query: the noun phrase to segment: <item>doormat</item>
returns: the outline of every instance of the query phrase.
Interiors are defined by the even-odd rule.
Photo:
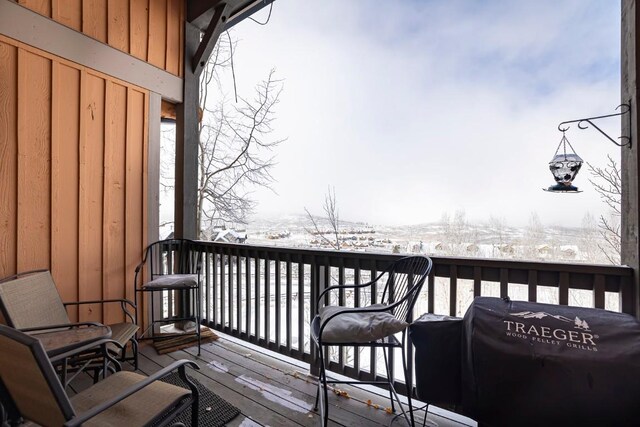
[[[190,376],[187,377],[195,384],[199,392],[199,408],[198,413],[199,419],[198,426],[207,427],[218,427],[223,426],[237,416],[241,411],[214,393],[201,383]],[[161,381],[174,385],[188,389],[190,389],[179,376],[178,372],[175,372],[161,379]],[[191,426],[191,408],[188,408],[172,421],[172,425],[181,421],[186,426]]]
[[[172,352],[198,345],[197,335],[189,334],[190,335],[176,336],[170,338],[158,339],[152,343],[158,354],[163,354]],[[209,343],[220,338],[218,335],[208,327],[201,327],[201,344]]]

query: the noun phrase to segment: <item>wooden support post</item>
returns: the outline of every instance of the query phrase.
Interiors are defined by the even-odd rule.
[[[196,223],[197,213],[198,148],[198,137],[199,77],[193,72],[190,60],[185,60],[183,70],[184,74],[183,103],[176,106],[176,134],[175,187],[175,237],[195,239],[199,237],[199,231]],[[184,44],[185,58],[192,58],[197,50],[200,40],[200,31],[190,23],[185,22],[185,37]]]
[[[621,214],[621,263],[632,267],[635,273],[632,279],[633,299],[632,306],[636,316],[640,315],[638,304],[640,300],[640,232],[639,228],[640,214],[640,182],[639,178],[640,150],[638,126],[638,107],[639,90],[637,82],[640,77],[638,72],[639,44],[637,40],[637,31],[640,20],[640,13],[635,0],[623,0],[621,4],[622,8],[621,41],[621,103],[629,103],[631,107],[631,117],[630,124],[626,117],[622,119],[622,135],[629,135],[632,139],[632,147],[621,147],[622,197]]]

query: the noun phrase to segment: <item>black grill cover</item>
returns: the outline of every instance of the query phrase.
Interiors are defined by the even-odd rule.
[[[463,383],[463,407],[466,414],[485,424],[495,426],[589,426],[593,425],[620,426],[640,426],[640,325],[633,316],[596,309],[588,309],[481,297],[474,300],[464,318],[462,379]]]
[[[443,404],[460,404],[460,381],[462,334],[462,319],[458,318],[427,313],[423,315],[410,325],[409,333],[415,349],[415,370],[417,395],[419,399],[425,402]]]

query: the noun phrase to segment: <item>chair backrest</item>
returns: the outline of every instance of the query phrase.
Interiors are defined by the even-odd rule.
[[[187,239],[167,239],[152,243],[146,248],[143,262],[148,265],[150,273],[152,278],[159,275],[174,274],[194,274],[198,273],[201,265],[201,256],[194,241]]]
[[[22,417],[44,426],[61,426],[74,416],[74,410],[60,383],[50,362],[40,342],[35,338],[7,326],[0,325],[0,377],[15,406]]]
[[[392,312],[397,318],[410,323],[412,320],[412,312],[418,296],[432,268],[432,260],[424,256],[413,256],[403,258],[393,263],[378,277],[378,281],[386,279],[386,283],[382,291],[382,298],[380,302],[387,305],[398,304],[393,307]]]
[[[50,272],[45,270],[21,273],[7,278],[0,281],[0,309],[8,325],[17,329],[66,324],[70,323],[68,315],[61,299]]]

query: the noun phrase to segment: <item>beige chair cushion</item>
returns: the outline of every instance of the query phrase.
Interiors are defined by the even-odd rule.
[[[145,425],[154,419],[156,415],[171,408],[184,398],[192,394],[189,390],[160,381],[156,381],[138,392],[132,395],[82,425],[87,426],[132,426]],[[71,402],[78,415],[99,404],[114,397],[130,386],[147,378],[134,372],[121,371],[110,376],[84,391],[72,397]]]
[[[329,317],[337,313],[341,313],[330,319],[322,332],[322,339],[323,343],[364,343],[378,340],[401,331],[405,329],[408,325],[407,323],[398,319],[389,312],[370,312],[350,313],[346,312],[342,313],[348,307],[334,306],[326,306],[319,309],[320,320],[320,324],[323,325]],[[385,305],[375,304],[370,306],[372,308],[380,308]]]
[[[177,289],[197,286],[198,282],[197,274],[175,274],[173,275],[164,275],[158,276],[153,280],[143,285],[143,289]]]

